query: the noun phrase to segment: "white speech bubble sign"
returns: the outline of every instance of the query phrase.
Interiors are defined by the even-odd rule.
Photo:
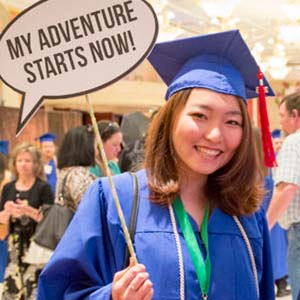
[[[143,0],[75,0],[48,0],[38,2],[24,11],[5,28],[0,37],[0,77],[4,82],[23,95],[17,130],[17,136],[41,105],[44,97],[50,99],[71,97],[89,93],[113,83],[130,72],[146,58],[155,43],[158,33],[158,22],[154,11],[150,4]]]

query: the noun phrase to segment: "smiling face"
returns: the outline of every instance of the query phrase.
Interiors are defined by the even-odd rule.
[[[242,128],[243,121],[241,110],[236,96],[221,94],[210,90],[197,88],[192,90],[185,106],[175,121],[173,133],[172,137],[179,171],[189,176],[196,177],[206,177],[222,167],[230,161],[241,142],[243,129]]]

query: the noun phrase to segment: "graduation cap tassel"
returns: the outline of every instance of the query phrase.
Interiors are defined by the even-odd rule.
[[[265,166],[271,168],[276,166],[276,160],[272,142],[270,133],[268,116],[266,102],[265,91],[266,87],[264,85],[263,78],[263,74],[259,68],[258,75],[259,84],[258,86],[259,108],[261,124],[262,141],[263,143],[264,156]]]

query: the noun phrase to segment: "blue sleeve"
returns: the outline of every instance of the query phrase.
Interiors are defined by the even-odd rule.
[[[258,222],[260,226],[262,231],[263,241],[262,264],[261,276],[260,285],[260,300],[270,300],[275,299],[274,286],[274,282],[272,264],[272,257],[270,245],[269,231],[265,213],[262,211],[257,214],[258,218]]]
[[[72,221],[48,264],[45,267],[40,276],[38,286],[38,300],[66,299],[71,300],[98,299],[107,300],[111,299],[111,285],[115,271],[114,254],[106,220],[106,201],[101,186],[101,181],[96,180],[87,191]]]
[[[272,200],[273,190],[274,183],[271,175],[265,177],[265,195],[261,206],[265,213],[266,213],[268,208],[270,204],[271,198]]]

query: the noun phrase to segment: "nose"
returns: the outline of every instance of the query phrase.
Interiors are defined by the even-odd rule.
[[[121,151],[122,150],[121,145],[118,145],[116,151],[118,155]]]
[[[212,142],[216,143],[221,141],[222,139],[222,132],[220,127],[218,126],[213,126],[209,128],[208,129],[206,133],[206,138]]]

